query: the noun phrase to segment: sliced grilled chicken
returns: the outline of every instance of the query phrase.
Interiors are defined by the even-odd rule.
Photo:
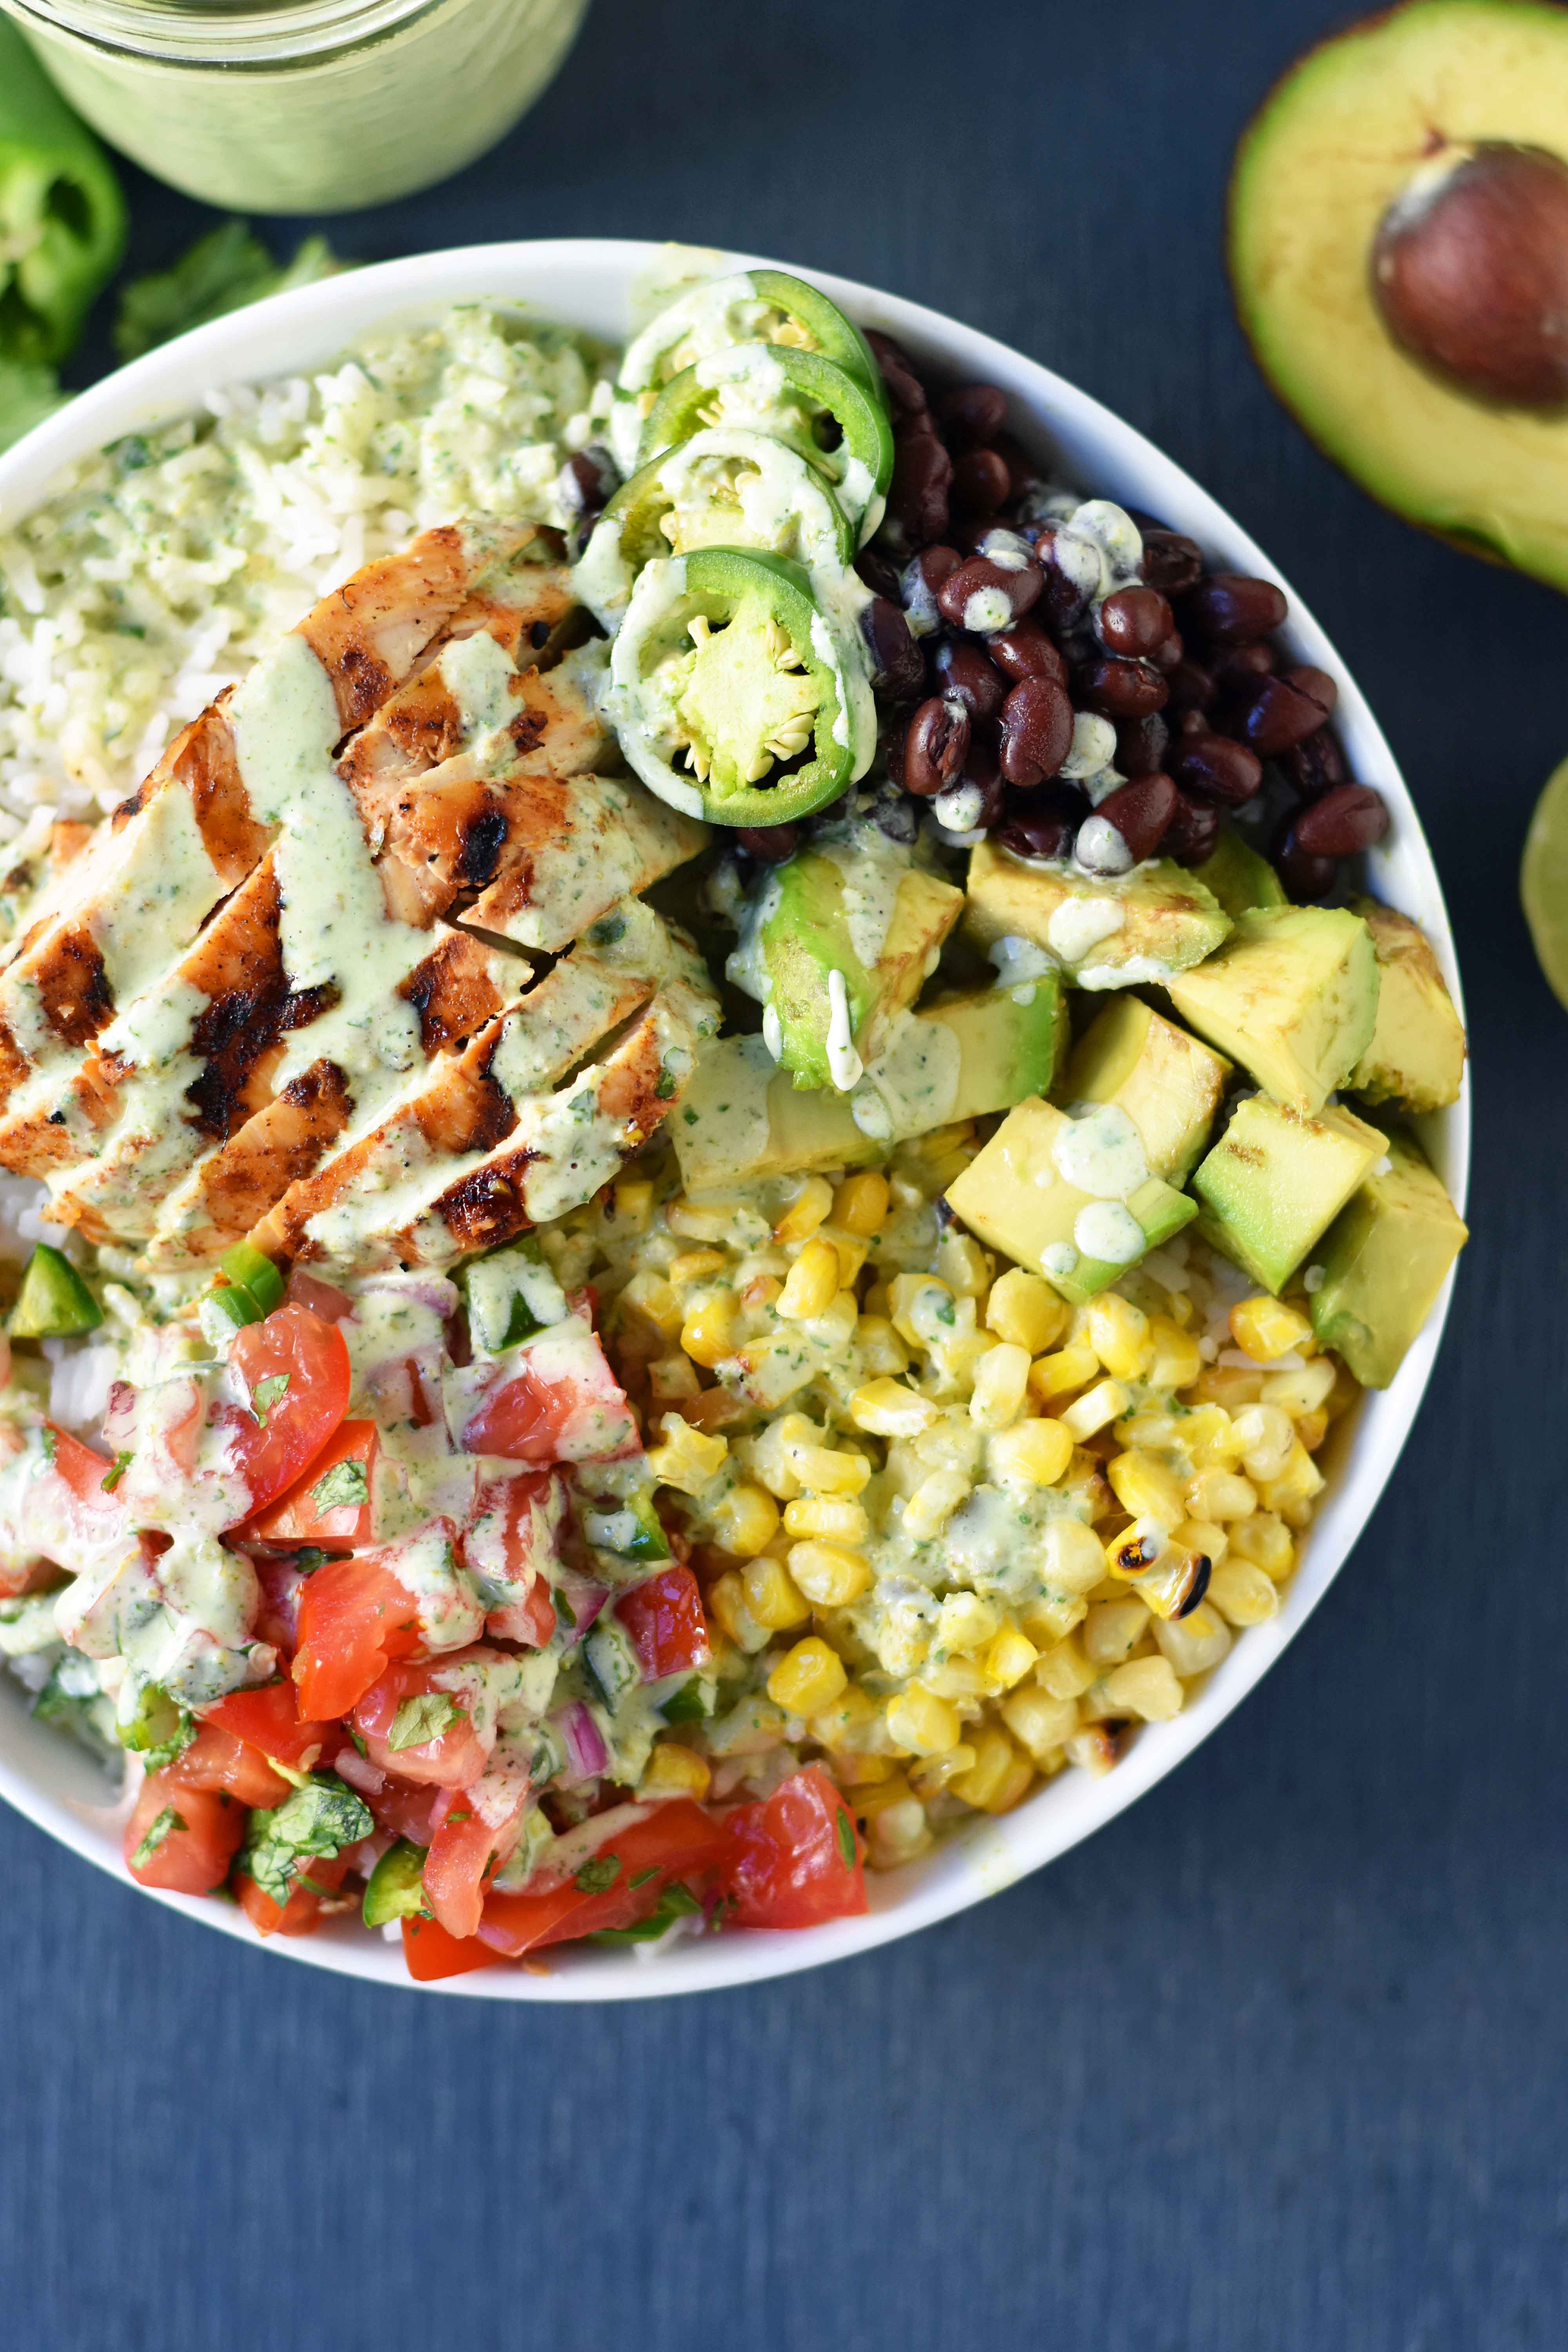
[[[41,924],[58,910],[68,887],[68,875],[94,838],[95,826],[79,821],[56,820],[38,811],[21,835],[0,849],[0,968],[12,960]]]

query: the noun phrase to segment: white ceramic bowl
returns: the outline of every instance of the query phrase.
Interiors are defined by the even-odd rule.
[[[1447,1291],[1389,1391],[1368,1397],[1332,1468],[1331,1481],[1278,1618],[1245,1634],[1175,1721],[1142,1728],[1126,1759],[1103,1780],[1069,1769],[1002,1820],[982,1820],[918,1864],[871,1879],[869,1915],[796,1933],[739,1932],[679,1941],[669,1952],[644,1959],[634,1951],[551,1952],[544,1976],[503,1966],[433,1988],[459,1997],[537,2001],[642,1998],[751,1982],[859,1953],[963,1909],[1058,1856],[1113,1818],[1206,1738],[1275,1662],[1337,1575],[1392,1472],[1427,1383],[1447,1306]],[[562,240],[468,247],[394,262],[271,299],[194,331],[111,375],[0,457],[0,515],[8,525],[44,498],[58,467],[133,429],[184,413],[212,386],[311,370],[370,330],[436,315],[452,300],[494,299],[618,341],[627,333],[637,289],[655,270],[660,248],[633,240]],[[999,342],[910,302],[793,263],[864,326],[884,329],[950,380],[995,382],[1009,394],[1016,429],[1085,489],[1152,512],[1196,539],[1217,565],[1288,582],[1235,521],[1174,463],[1093,399]],[[1391,835],[1370,862],[1376,893],[1423,924],[1458,996],[1452,938],[1437,877],[1407,789],[1354,678],[1292,591],[1288,640],[1298,657],[1330,671],[1340,686],[1338,721],[1354,775],[1379,789],[1394,812]],[[28,1717],[20,1687],[0,1675],[0,1790],[32,1821],[126,1884],[117,1824],[103,1812],[103,1780],[79,1750]],[[275,1939],[268,1948],[313,1966],[384,1984],[408,1983],[399,1948],[346,1921],[307,1939]],[[1425,1123],[1424,1140],[1459,1207],[1465,1201],[1469,1139],[1468,1091],[1451,1110]],[[234,1906],[163,1894],[156,1898],[219,1930],[255,1940]],[[714,254],[714,268],[748,267],[759,257]]]

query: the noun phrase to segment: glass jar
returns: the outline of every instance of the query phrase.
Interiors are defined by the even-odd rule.
[[[490,146],[536,98],[559,67],[577,31],[588,0],[0,0],[17,20],[68,99],[103,137],[157,176],[216,205],[275,213],[348,210],[380,203],[448,176]]]

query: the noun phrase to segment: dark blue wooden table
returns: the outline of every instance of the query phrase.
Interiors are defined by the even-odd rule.
[[[874,2352],[1094,2346],[1096,2352],[1552,2352],[1568,2343],[1564,1832],[1562,1441],[1568,1305],[1562,1168],[1568,1147],[1568,1026],[1531,960],[1514,884],[1531,801],[1568,740],[1563,604],[1546,590],[1454,554],[1378,511],[1314,452],[1262,387],[1232,320],[1220,264],[1221,195],[1233,140],[1271,76],[1338,11],[1318,0],[1121,0],[1118,7],[805,0],[597,0],[581,47],[539,111],[498,152],[434,194],[330,225],[342,247],[371,257],[492,236],[607,233],[732,243],[876,281],[952,312],[1061,369],[1163,443],[1274,551],[1356,667],[1414,786],[1450,895],[1472,1013],[1479,1124],[1472,1242],[1427,1409],[1356,1558],[1278,1671],[1196,1759],[1088,1847],[961,1920],[858,1963],[757,1990],[646,2009],[516,2011],[358,1989],[205,1935],[131,1896],[4,1812],[5,2122],[0,2144],[0,2333],[19,2352],[426,2352],[433,2347]],[[169,258],[204,222],[200,209],[132,174],[134,268]]]

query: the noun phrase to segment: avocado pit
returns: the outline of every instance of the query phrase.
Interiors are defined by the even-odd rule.
[[[1443,147],[1417,169],[1384,213],[1376,231],[1371,259],[1372,291],[1380,315],[1395,341],[1427,369],[1471,397],[1549,412],[1568,404],[1568,163],[1547,149],[1501,141]]]

